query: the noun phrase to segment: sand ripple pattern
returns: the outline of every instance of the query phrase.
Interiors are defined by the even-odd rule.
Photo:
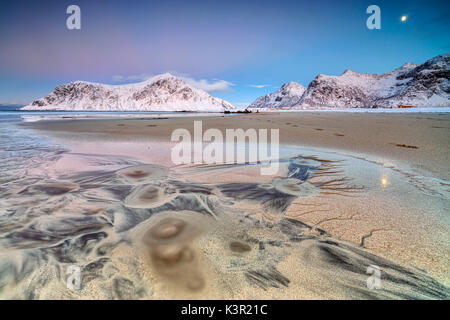
[[[298,279],[307,278],[313,291],[324,298],[450,299],[450,290],[420,271],[408,269],[369,253],[360,248],[334,239],[322,230],[283,215],[295,199],[328,192],[353,196],[360,191],[349,180],[333,171],[336,164],[327,160],[301,156],[280,160],[288,168],[286,176],[264,183],[239,182],[218,184],[194,183],[171,173],[169,169],[149,164],[137,164],[131,161],[109,156],[104,163],[116,163],[120,170],[99,165],[99,169],[74,173],[51,179],[45,176],[30,176],[10,182],[1,188],[0,241],[0,297],[26,299],[60,298],[64,299],[83,298],[126,299],[194,296],[199,297],[242,297],[242,292],[251,292],[256,297],[266,297],[264,293],[276,290],[287,291],[303,283]],[[366,268],[371,265],[376,265],[383,269],[383,289],[370,291],[366,286]],[[82,290],[76,291],[66,289],[67,271],[71,265],[80,266],[82,276]],[[293,261],[289,272],[282,272],[280,266],[289,259]],[[276,218],[269,220],[259,219],[254,212],[261,212]],[[219,168],[197,168],[207,174],[214,174]],[[47,149],[50,158],[55,154]]]

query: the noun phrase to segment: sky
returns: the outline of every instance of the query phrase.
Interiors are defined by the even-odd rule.
[[[291,1],[239,0],[216,1],[212,0],[118,1],[114,0],[78,1],[74,0],[40,1],[0,0],[0,104],[26,104],[49,93],[58,85],[77,80],[114,84],[137,82],[161,73],[168,72],[181,77],[191,85],[205,90],[238,106],[246,106],[260,96],[277,90],[284,82],[295,81],[306,87],[318,74],[340,75],[348,68],[358,72],[379,73],[391,71],[407,62],[422,63],[433,57],[450,51],[450,1],[388,1],[376,0],[366,1],[340,0]],[[67,7],[74,4],[81,8],[81,30],[69,30],[66,25]],[[372,4],[379,5],[381,12],[381,29],[369,30],[365,24],[369,16],[365,10]],[[407,16],[406,21],[401,21],[401,16]]]

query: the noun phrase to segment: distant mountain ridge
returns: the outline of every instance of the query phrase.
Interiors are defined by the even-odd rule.
[[[320,74],[311,82],[306,90],[299,99],[294,95],[289,99],[287,104],[282,107],[286,109],[306,109],[327,108],[331,109],[362,108],[396,108],[400,106],[429,107],[450,107],[450,52],[431,59],[420,65],[408,63],[390,72],[379,74],[358,73],[348,69],[341,76],[331,76]],[[265,97],[277,94],[277,92],[256,99],[248,108],[280,108],[280,105]]]
[[[233,105],[226,101],[212,96],[202,90],[191,87],[182,80],[170,74],[166,73],[154,77],[139,83],[119,85],[111,85],[78,81],[58,86],[49,94],[22,108],[22,110],[49,110],[104,111],[193,111],[220,112],[236,109]]]

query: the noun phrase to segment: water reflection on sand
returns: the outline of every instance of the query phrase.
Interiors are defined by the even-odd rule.
[[[339,163],[318,158],[296,156],[281,161],[281,165],[287,168],[287,175],[262,183],[241,182],[225,183],[191,183],[178,174],[174,177],[168,168],[134,163],[108,157],[108,166],[102,165],[101,157],[79,155],[81,161],[101,163],[98,169],[73,173],[54,178],[37,177],[33,180],[22,180],[9,183],[7,189],[2,189],[2,208],[8,207],[8,212],[1,216],[1,238],[0,283],[2,297],[11,298],[123,298],[198,297],[270,297],[274,290],[284,291],[287,297],[296,297],[292,291],[310,296],[349,298],[448,298],[449,290],[421,272],[409,270],[358,248],[330,237],[325,231],[284,215],[293,201],[302,197],[308,198],[327,193],[336,193],[342,196],[352,196],[362,191],[337,170]],[[82,291],[70,291],[65,286],[66,268],[74,264],[82,266]],[[376,265],[383,269],[383,290],[369,290],[366,286],[366,268],[371,265]],[[213,168],[195,168],[209,175],[221,170],[220,166]],[[294,258],[290,263],[291,272],[281,272],[279,266],[287,261]],[[269,215],[272,219],[259,219],[256,212]]]
[[[231,166],[192,166],[176,169],[121,156],[74,153],[50,144],[43,151],[38,145],[32,161],[40,160],[34,169],[29,163],[17,167],[18,173],[1,170],[5,177],[0,190],[0,298],[36,299],[55,298],[60,299],[83,298],[125,299],[142,298],[420,298],[450,299],[450,290],[420,270],[402,266],[364,250],[366,237],[360,245],[340,240],[323,229],[326,219],[313,223],[303,220],[292,207],[307,206],[300,214],[325,211],[318,200],[336,201],[363,196],[367,186],[354,177],[348,177],[348,160],[310,155],[288,155],[280,160],[280,174],[260,181],[243,179],[239,172],[258,166],[254,164]],[[66,288],[67,270],[72,264],[81,267],[82,280],[81,291]],[[382,270],[382,289],[372,290],[367,287],[367,268],[373,264]],[[48,169],[64,156],[79,169],[54,171]],[[17,161],[28,161],[24,156],[18,155]],[[227,177],[220,181],[225,171]]]

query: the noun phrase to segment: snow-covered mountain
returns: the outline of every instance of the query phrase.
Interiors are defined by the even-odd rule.
[[[401,105],[419,107],[450,107],[450,52],[431,59],[420,65],[408,63],[390,72],[382,74],[367,74],[346,70],[341,76],[331,76],[320,74],[310,83],[307,89],[298,101],[291,109],[305,109],[328,108],[332,109],[355,108],[372,108],[376,107],[391,108],[396,108]],[[274,103],[267,103],[265,107],[273,108],[278,106]],[[259,97],[254,103],[263,98]]]
[[[306,89],[300,84],[296,82],[290,82],[283,85],[280,89],[275,92],[260,97],[255,100],[248,108],[289,108],[297,104],[302,96]]]
[[[170,74],[166,73],[154,77],[140,83],[119,85],[110,85],[78,81],[58,86],[50,94],[27,105],[21,110],[54,110],[119,111],[192,111],[221,112],[236,109],[233,105],[224,100],[213,97],[206,92],[189,86],[182,80]]]

